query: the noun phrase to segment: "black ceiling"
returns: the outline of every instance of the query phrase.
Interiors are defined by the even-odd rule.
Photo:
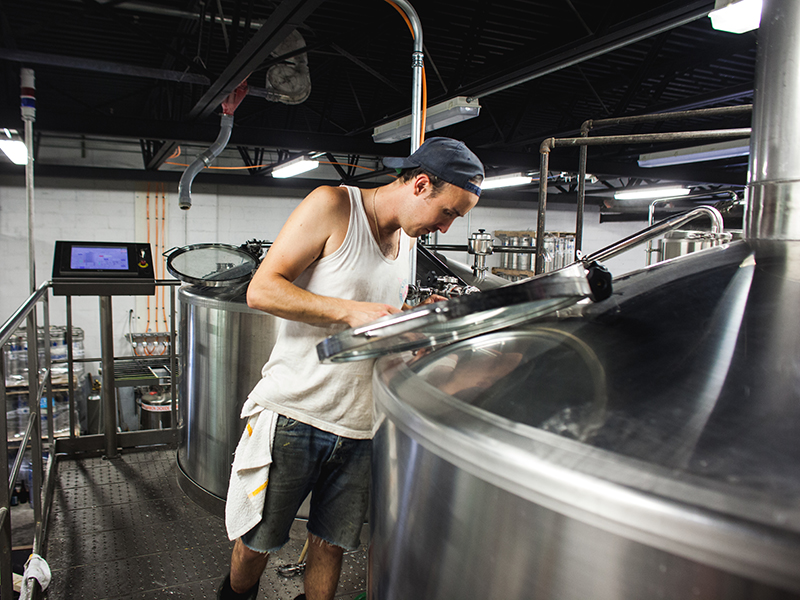
[[[0,0],[0,127],[19,127],[19,69],[23,66],[36,70],[37,144],[44,144],[53,136],[106,136],[135,143],[142,149],[141,176],[152,178],[179,143],[209,144],[219,130],[219,102],[245,75],[253,91],[236,110],[230,148],[237,147],[244,164],[280,152],[326,151],[353,163],[368,157],[407,154],[409,141],[380,146],[371,140],[372,127],[408,113],[411,101],[411,36],[399,13],[383,0],[165,0],[157,3],[137,0]],[[480,98],[481,117],[436,132],[465,140],[489,166],[489,174],[512,168],[538,168],[538,146],[545,137],[575,137],[585,119],[752,103],[756,32],[736,35],[713,30],[706,15],[714,1],[606,0],[418,0],[415,4],[423,27],[429,106],[458,95]],[[589,170],[610,181],[614,177],[676,179],[720,185],[745,183],[746,158],[663,170],[656,176],[635,166],[637,155],[654,148],[640,144],[589,149]],[[263,96],[266,69],[286,58],[268,55],[295,26],[305,39],[312,87],[309,98],[296,106],[268,101]],[[730,119],[701,119],[605,130],[603,134],[749,126],[749,116]],[[574,150],[554,150],[550,165],[557,170],[577,170]],[[345,168],[340,173],[345,180],[356,172]],[[48,164],[39,161],[38,172],[47,172]]]

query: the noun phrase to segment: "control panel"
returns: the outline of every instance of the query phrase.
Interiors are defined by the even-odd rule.
[[[125,242],[98,242],[56,241],[52,278],[54,295],[95,295],[100,296],[123,295],[153,295],[155,291],[155,281],[151,249],[149,243]]]

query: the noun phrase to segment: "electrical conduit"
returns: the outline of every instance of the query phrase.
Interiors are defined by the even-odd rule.
[[[178,186],[179,208],[187,210],[191,207],[191,185],[193,180],[202,169],[211,165],[213,161],[224,149],[229,141],[233,125],[233,113],[247,93],[248,89],[246,79],[222,102],[223,112],[221,119],[221,128],[217,138],[213,144],[195,159],[183,173]]]

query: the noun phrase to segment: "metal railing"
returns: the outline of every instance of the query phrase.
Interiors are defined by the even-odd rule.
[[[44,282],[0,327],[0,349],[4,346],[24,322],[27,331],[28,397],[29,413],[22,440],[9,442],[6,409],[0,410],[0,434],[5,435],[7,455],[19,443],[11,469],[6,459],[0,461],[0,475],[8,485],[0,485],[0,598],[13,598],[11,500],[26,450],[30,447],[32,478],[30,490],[34,513],[34,534],[32,552],[44,556],[49,515],[53,500],[57,459],[59,455],[91,452],[104,453],[111,458],[117,456],[116,449],[156,445],[177,446],[177,384],[175,376],[177,371],[176,336],[176,304],[175,289],[181,282],[173,280],[157,280],[156,285],[170,287],[170,353],[171,423],[169,429],[117,432],[115,386],[105,389],[106,411],[111,413],[103,434],[76,436],[76,415],[75,363],[101,362],[106,370],[110,369],[113,383],[113,360],[124,360],[131,357],[113,357],[113,345],[109,357],[105,351],[101,357],[76,359],[73,354],[72,335],[72,296],[66,296],[66,337],[68,374],[69,437],[56,438],[54,430],[49,292],[52,282]],[[42,397],[46,397],[48,454],[45,465],[41,425]],[[42,303],[43,336],[41,342],[44,365],[40,370],[39,359],[40,340],[38,334],[36,306]],[[7,394],[5,361],[0,359],[0,389],[4,400]],[[32,596],[35,600],[41,597],[42,589],[35,583]],[[101,310],[104,299],[110,305],[110,297],[104,296],[100,298]]]

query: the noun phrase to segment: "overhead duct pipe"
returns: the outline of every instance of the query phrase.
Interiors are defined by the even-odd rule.
[[[186,169],[181,177],[178,188],[179,207],[184,210],[191,209],[191,185],[194,179],[203,168],[210,166],[213,161],[224,149],[229,141],[234,122],[233,113],[247,93],[248,87],[245,79],[222,103],[223,113],[221,119],[221,128],[217,138],[213,144],[196,158]]]

